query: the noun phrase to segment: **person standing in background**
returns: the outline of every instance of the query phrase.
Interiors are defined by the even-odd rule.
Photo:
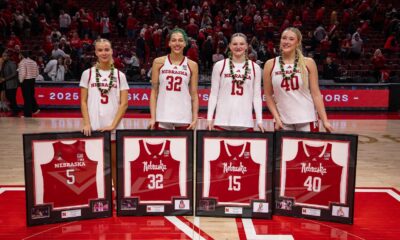
[[[24,100],[24,117],[32,117],[32,114],[36,114],[40,112],[40,110],[35,97],[35,79],[39,74],[39,70],[38,66],[36,62],[30,58],[30,51],[23,51],[22,54],[23,58],[20,62],[18,66],[18,77],[21,84],[23,98]]]
[[[8,99],[12,113],[11,114],[12,117],[18,116],[19,110],[17,105],[16,96],[17,91],[19,82],[18,81],[17,65],[9,58],[7,51],[2,54],[3,62],[4,60],[3,65],[1,70],[0,79],[0,83],[4,83],[5,87],[6,98]]]

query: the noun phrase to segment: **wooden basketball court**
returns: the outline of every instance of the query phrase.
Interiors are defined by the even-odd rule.
[[[26,228],[25,211],[24,174],[22,133],[56,132],[61,131],[78,131],[82,124],[79,113],[65,114],[56,114],[49,112],[42,112],[36,117],[29,119],[5,117],[0,117],[0,223],[0,239],[142,239],[329,239],[368,239],[372,238],[393,239],[400,235],[400,224],[394,220],[400,218],[400,193],[395,189],[400,189],[400,113],[378,113],[364,114],[350,113],[342,114],[332,113],[328,114],[337,133],[359,134],[358,156],[356,175],[356,185],[355,212],[354,225],[348,225],[284,217],[274,216],[272,220],[258,220],[227,218],[183,217],[115,217],[108,219],[102,219],[79,221]],[[138,114],[129,112],[124,120],[126,128],[142,129],[147,126],[147,115]],[[272,120],[267,117],[264,122],[268,130],[272,130]],[[202,118],[199,122],[199,129],[204,129],[206,122]]]

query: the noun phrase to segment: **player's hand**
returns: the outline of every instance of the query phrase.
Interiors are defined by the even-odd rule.
[[[151,119],[148,125],[147,129],[154,130],[155,128],[156,121],[152,119]]]
[[[265,130],[263,124],[262,123],[258,123],[257,125],[259,129],[263,134]]]
[[[325,121],[324,120],[323,125],[326,131],[330,133],[334,131],[334,130],[329,121]]]
[[[207,120],[207,128],[209,131],[214,130],[215,130],[214,127],[213,120]]]
[[[275,119],[274,127],[276,131],[283,129],[283,124],[281,120],[279,119]]]
[[[194,119],[188,127],[187,130],[195,130],[197,126],[197,119],[195,121]]]
[[[84,125],[84,126],[81,131],[85,136],[90,136],[91,134],[91,126],[89,125]]]
[[[115,129],[115,127],[114,127],[110,125],[110,126],[105,127],[98,129],[100,132],[111,131]]]

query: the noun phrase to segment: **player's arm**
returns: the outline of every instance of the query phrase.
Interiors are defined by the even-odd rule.
[[[150,109],[151,117],[150,122],[148,126],[149,129],[154,129],[156,121],[156,108],[157,100],[159,89],[159,72],[165,60],[165,56],[157,58],[153,61],[151,77],[151,84],[150,105]]]
[[[305,58],[307,69],[308,67],[309,73],[309,85],[311,94],[315,107],[322,122],[326,131],[331,132],[334,130],[328,120],[324,105],[323,99],[319,88],[318,77],[318,72],[317,67],[315,61],[311,58]]]
[[[83,127],[81,131],[83,132],[85,136],[90,136],[91,134],[91,127],[89,115],[88,110],[87,99],[88,101],[88,89],[84,87],[81,87],[81,92],[80,96],[81,102],[81,111],[83,118]]]
[[[279,114],[277,109],[276,104],[273,98],[273,90],[271,73],[273,68],[274,63],[274,59],[270,59],[265,63],[263,75],[264,91],[267,106],[273,117],[275,121],[275,129],[278,130],[283,128],[283,125]]]
[[[198,88],[198,67],[197,63],[189,59],[188,63],[190,68],[192,72],[191,74],[190,85],[190,92],[192,104],[192,121],[188,128],[189,129],[196,129],[197,125],[199,107]]]
[[[211,89],[208,102],[207,121],[208,126],[208,130],[212,130],[213,128],[213,120],[215,108],[216,108],[219,91],[219,86],[221,78],[220,73],[221,75],[222,66],[226,60],[223,60],[218,62],[214,65],[211,77]]]
[[[261,132],[264,132],[264,129],[262,119],[262,105],[261,86],[261,71],[260,67],[256,64],[254,64],[255,78],[254,85],[253,102],[254,110],[255,112],[257,125]]]

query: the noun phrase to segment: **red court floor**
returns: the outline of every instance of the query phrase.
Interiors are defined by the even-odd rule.
[[[175,217],[116,217],[115,212],[112,218],[88,220],[31,227],[26,227],[25,216],[25,193],[23,187],[4,186],[0,188],[0,239],[123,239],[224,239],[217,233],[207,232],[201,227],[213,218]],[[397,190],[390,188],[357,188],[355,198],[355,213],[354,224],[350,225],[302,219],[278,216],[274,216],[272,220],[246,219],[238,219],[227,218],[222,220],[227,222],[236,221],[235,228],[227,228],[223,231],[233,231],[238,233],[239,239],[338,239],[342,240],[359,239],[399,239],[400,233],[400,194]]]

